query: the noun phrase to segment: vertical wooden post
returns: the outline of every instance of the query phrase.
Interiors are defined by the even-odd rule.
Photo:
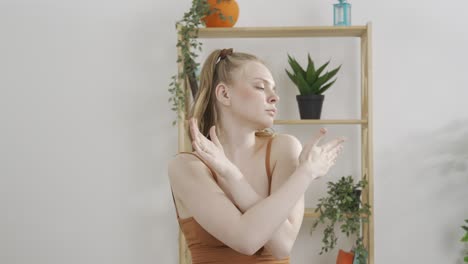
[[[186,120],[185,122],[189,99],[190,98],[185,98],[185,108],[181,109],[180,107],[178,110],[178,152],[187,151],[186,144],[187,146]],[[187,264],[191,263],[191,258],[190,253],[187,246],[185,238],[181,229],[179,227],[179,264]],[[178,74],[181,74],[184,69],[184,64],[183,59],[181,47],[177,47],[177,55],[182,58],[182,60],[178,62]],[[187,91],[188,87],[187,86],[186,78],[182,79],[177,75],[177,82],[185,92],[186,96],[188,94]],[[181,30],[182,26],[178,23],[176,27],[177,31],[178,41],[182,40],[182,34]]]
[[[370,264],[374,264],[374,228],[373,217],[374,213],[373,194],[373,160],[372,131],[373,127],[372,110],[372,96],[371,55],[371,31],[372,27],[371,22],[368,22],[365,33],[361,37],[361,118],[368,121],[361,126],[361,162],[362,178],[365,177],[369,183],[367,187],[364,191],[363,189],[362,198],[363,203],[368,203],[371,207],[371,214],[369,217],[369,222],[362,225],[363,244],[369,250],[368,263]]]
[[[373,107],[372,66],[372,23],[368,21],[367,28],[367,76],[368,98],[368,114],[367,121],[368,129],[367,138],[368,142],[367,157],[368,164],[367,164],[369,187],[368,201],[372,208],[372,213],[369,219],[369,263],[374,264],[374,199],[374,185],[373,162]]]

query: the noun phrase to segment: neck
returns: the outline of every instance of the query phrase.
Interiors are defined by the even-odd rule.
[[[251,156],[256,153],[256,140],[255,131],[248,130],[240,131],[238,130],[234,131],[227,129],[224,130],[223,129],[219,138],[220,142],[223,147],[226,157],[233,162],[241,160],[243,158]]]
[[[219,126],[217,133],[220,142],[223,147],[226,157],[231,161],[235,163],[241,160],[245,160],[246,157],[252,157],[258,150],[257,142],[255,133],[256,129],[241,122],[235,122],[231,119],[227,118],[220,118],[223,120]]]

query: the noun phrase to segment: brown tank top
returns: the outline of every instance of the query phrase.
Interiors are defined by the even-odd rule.
[[[275,259],[267,249],[263,247],[259,249],[253,256],[245,255],[232,249],[217,239],[205,230],[196,221],[193,217],[180,219],[175,202],[174,195],[172,194],[176,209],[178,222],[181,229],[184,234],[186,241],[192,257],[192,264],[261,264],[290,264],[290,257],[279,260]],[[269,190],[268,195],[270,195],[271,187],[271,183],[270,156],[271,144],[274,134],[272,135],[267,144],[265,164],[269,185]],[[200,159],[209,169],[216,182],[217,180],[216,175],[207,163]],[[179,152],[184,153],[192,154],[198,158],[200,158],[192,152]]]

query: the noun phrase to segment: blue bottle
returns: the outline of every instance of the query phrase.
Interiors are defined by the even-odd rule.
[[[350,26],[351,24],[351,4],[347,3],[346,0],[339,0],[339,3],[335,4],[334,5],[334,25],[337,26]]]

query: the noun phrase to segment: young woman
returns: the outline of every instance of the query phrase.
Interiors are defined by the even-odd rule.
[[[193,264],[208,263],[230,263],[234,264],[267,263],[289,263],[289,256],[303,220],[304,208],[304,193],[313,180],[325,175],[336,160],[342,149],[343,138],[338,138],[321,145],[318,144],[327,131],[322,127],[303,148],[296,137],[287,134],[271,133],[266,129],[271,128],[277,111],[276,106],[279,100],[272,75],[263,62],[253,55],[233,51],[232,49],[214,50],[206,60],[202,68],[199,90],[190,113],[190,135],[194,152],[182,152],[175,156],[168,165],[168,172],[179,224],[184,235],[191,253]]]

